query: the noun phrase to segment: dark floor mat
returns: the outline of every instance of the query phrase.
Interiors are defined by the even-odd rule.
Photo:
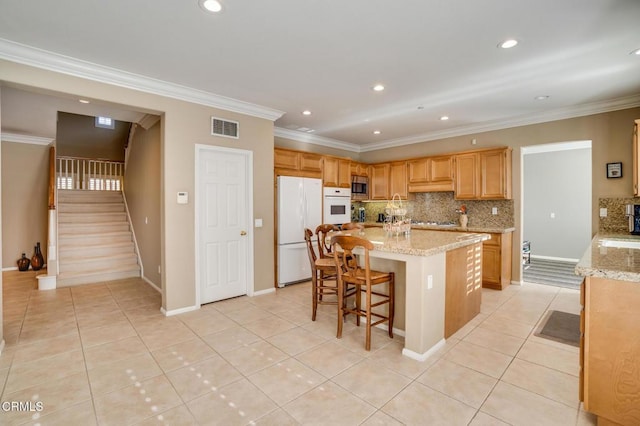
[[[534,334],[536,336],[556,341],[574,346],[579,347],[580,343],[580,316],[575,314],[550,310],[547,314],[544,320]]]

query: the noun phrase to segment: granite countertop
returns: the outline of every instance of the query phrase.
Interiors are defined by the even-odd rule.
[[[576,274],[582,276],[591,276],[624,281],[631,281],[640,283],[640,236],[625,234],[611,234],[599,233],[594,237],[582,258],[577,265],[575,269]],[[635,245],[639,248],[628,247]]]
[[[352,230],[348,231],[340,231],[340,234],[352,235],[364,238],[372,242],[375,246],[374,250],[386,252],[419,256],[429,256],[484,241],[490,239],[490,235],[480,233],[458,232],[442,232],[430,230],[420,230],[414,229],[408,234],[393,235],[386,232],[380,227],[365,228],[363,231]]]
[[[457,225],[438,225],[416,224],[412,224],[410,228],[417,230],[424,230],[447,231],[462,232],[485,233],[509,233],[515,231],[515,227],[503,228],[480,227],[474,226],[470,226],[463,228]],[[364,222],[364,227],[382,227],[383,223],[377,222]]]

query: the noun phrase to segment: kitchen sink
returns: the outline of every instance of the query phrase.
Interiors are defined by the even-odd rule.
[[[605,247],[622,248],[640,249],[640,240],[627,240],[601,239],[599,242],[601,246]]]

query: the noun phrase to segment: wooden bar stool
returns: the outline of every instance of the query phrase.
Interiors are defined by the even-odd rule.
[[[371,327],[386,322],[388,326],[389,337],[393,338],[394,296],[394,283],[395,277],[393,272],[383,272],[371,270],[370,265],[369,251],[374,248],[373,243],[360,237],[343,235],[336,235],[331,238],[336,265],[341,265],[337,275],[338,287],[338,324],[337,337],[341,338],[342,334],[343,320],[347,314],[356,314],[356,324],[360,326],[360,317],[367,318],[366,330],[365,349],[370,351],[371,343]],[[350,284],[356,287],[355,295],[355,307],[348,308],[344,288]],[[353,251],[357,247],[361,247],[363,251],[363,266],[358,265],[357,256]],[[373,290],[373,286],[384,283],[388,283],[388,294]],[[386,316],[378,312],[373,312],[372,308],[388,304],[388,312]],[[362,307],[361,298],[362,291],[366,296],[365,303]],[[376,302],[372,301],[374,295],[380,299]],[[374,316],[377,320],[373,321]]]
[[[359,230],[359,231],[364,229],[364,225],[362,223],[354,222],[349,222],[341,225],[341,230],[345,231],[346,230],[352,230],[356,229]]]
[[[312,320],[315,321],[318,304],[337,304],[338,296],[338,292],[336,277],[337,270],[334,257],[318,257],[315,252],[312,239],[313,233],[310,229],[304,229],[305,237],[312,275]],[[335,295],[337,300],[333,301],[322,300],[325,295]]]
[[[330,238],[328,238],[328,234],[339,230],[338,226],[331,224],[322,224],[317,226],[315,230],[315,234],[317,239],[318,249],[318,258],[329,258],[333,259],[333,254],[331,253],[331,249]]]

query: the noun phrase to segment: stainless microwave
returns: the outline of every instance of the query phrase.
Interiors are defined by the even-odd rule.
[[[351,186],[351,199],[368,199],[368,178],[361,176],[353,176]]]

